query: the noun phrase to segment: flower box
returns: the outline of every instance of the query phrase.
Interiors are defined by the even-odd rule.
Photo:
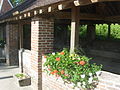
[[[25,74],[22,73],[14,75],[14,78],[17,85],[21,87],[26,86],[32,85],[31,84],[31,77]]]
[[[75,53],[71,54],[67,49],[64,49],[63,51],[50,54],[45,55],[44,58],[46,58],[45,61],[44,65],[42,66],[44,66],[44,70],[49,74],[47,75],[52,75],[57,77],[61,77],[65,83],[69,83],[73,84],[73,87],[86,89],[94,89],[98,83],[99,82],[98,77],[100,74],[100,70],[101,72],[102,65],[97,65],[94,63],[90,63],[88,62],[92,59],[90,58],[89,58],[84,55],[80,55]]]

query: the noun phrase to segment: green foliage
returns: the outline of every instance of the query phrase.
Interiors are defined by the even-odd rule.
[[[103,24],[103,26],[101,23],[100,25],[96,25],[96,35],[98,39],[106,40],[105,39],[107,38],[108,34],[108,25],[107,24]]]
[[[106,24],[98,24],[100,25],[96,24],[96,35],[97,39],[104,40],[106,40],[108,37],[108,25]],[[111,31],[110,38],[113,39],[120,39],[120,25],[118,24],[111,24]],[[87,27],[87,25],[84,25],[80,26],[80,37],[86,37]]]
[[[81,38],[82,38],[86,37],[87,29],[87,25],[81,25],[80,28],[80,34],[79,34]]]
[[[11,2],[14,7],[23,2],[25,0],[11,0]]]
[[[111,24],[111,38],[114,39],[120,39],[120,25],[116,24],[114,25],[115,24]]]
[[[82,38],[86,37],[87,27],[87,25],[80,25],[79,30],[80,31],[79,34],[81,38]],[[68,26],[68,30],[70,33],[71,29],[71,26]]]
[[[94,84],[95,86],[97,82],[98,84],[98,79],[97,75],[98,76],[97,72],[101,70],[102,66],[98,66],[95,64],[91,64],[89,63],[90,59],[89,57],[88,59],[88,57],[76,54],[70,54],[68,50],[66,49],[65,49],[61,52],[60,52],[49,54],[47,55],[47,59],[44,65],[44,66],[48,68],[44,69],[47,71],[49,75],[54,75],[58,77],[58,76],[62,78],[65,82],[72,83],[74,83],[74,86],[77,87],[82,88],[80,87],[85,88],[94,88]]]
[[[0,48],[4,48],[5,44],[5,41],[1,39],[0,42]]]
[[[22,73],[20,73],[15,75],[17,78],[23,78],[27,76]]]

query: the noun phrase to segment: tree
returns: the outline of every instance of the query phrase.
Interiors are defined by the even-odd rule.
[[[18,5],[24,1],[25,0],[11,0],[11,2],[14,7]]]

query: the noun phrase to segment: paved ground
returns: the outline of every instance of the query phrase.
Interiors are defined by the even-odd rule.
[[[14,78],[13,77],[14,74],[19,72],[19,71],[18,67],[14,66],[6,66],[0,65],[0,90],[32,90],[30,86],[24,87],[18,87],[16,83],[15,82]]]
[[[110,72],[116,74],[120,75],[120,59],[116,59],[103,57],[100,56],[90,55],[90,57],[93,57],[93,60],[90,61],[93,63],[95,63],[99,65],[102,64],[103,66],[102,70]]]

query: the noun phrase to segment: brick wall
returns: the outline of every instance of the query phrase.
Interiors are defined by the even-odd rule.
[[[11,23],[7,23],[6,26],[6,48],[7,46],[6,51],[7,55],[6,53],[7,64],[10,65],[18,65],[18,24]]]
[[[52,52],[53,48],[53,44],[54,32],[54,23],[52,19],[48,19],[35,17],[33,19],[32,17],[31,28],[31,73],[32,81],[32,85],[34,89],[35,90],[42,90],[42,66],[41,68],[42,64],[42,54],[47,53],[48,53]]]
[[[73,84],[64,84],[63,80],[59,77],[59,78],[55,76],[51,75],[50,76],[44,71],[45,67],[43,67],[42,70],[42,77],[43,75],[42,80],[42,90],[80,90],[82,89],[78,88],[73,89]],[[95,89],[96,90],[120,90],[120,75],[114,74],[104,71],[102,71],[101,75],[99,77],[99,83]],[[43,55],[42,61],[43,65],[46,60]]]
[[[102,73],[100,77],[99,78],[100,81],[96,89],[97,90],[120,90],[120,75],[115,74],[103,71],[102,72]]]

